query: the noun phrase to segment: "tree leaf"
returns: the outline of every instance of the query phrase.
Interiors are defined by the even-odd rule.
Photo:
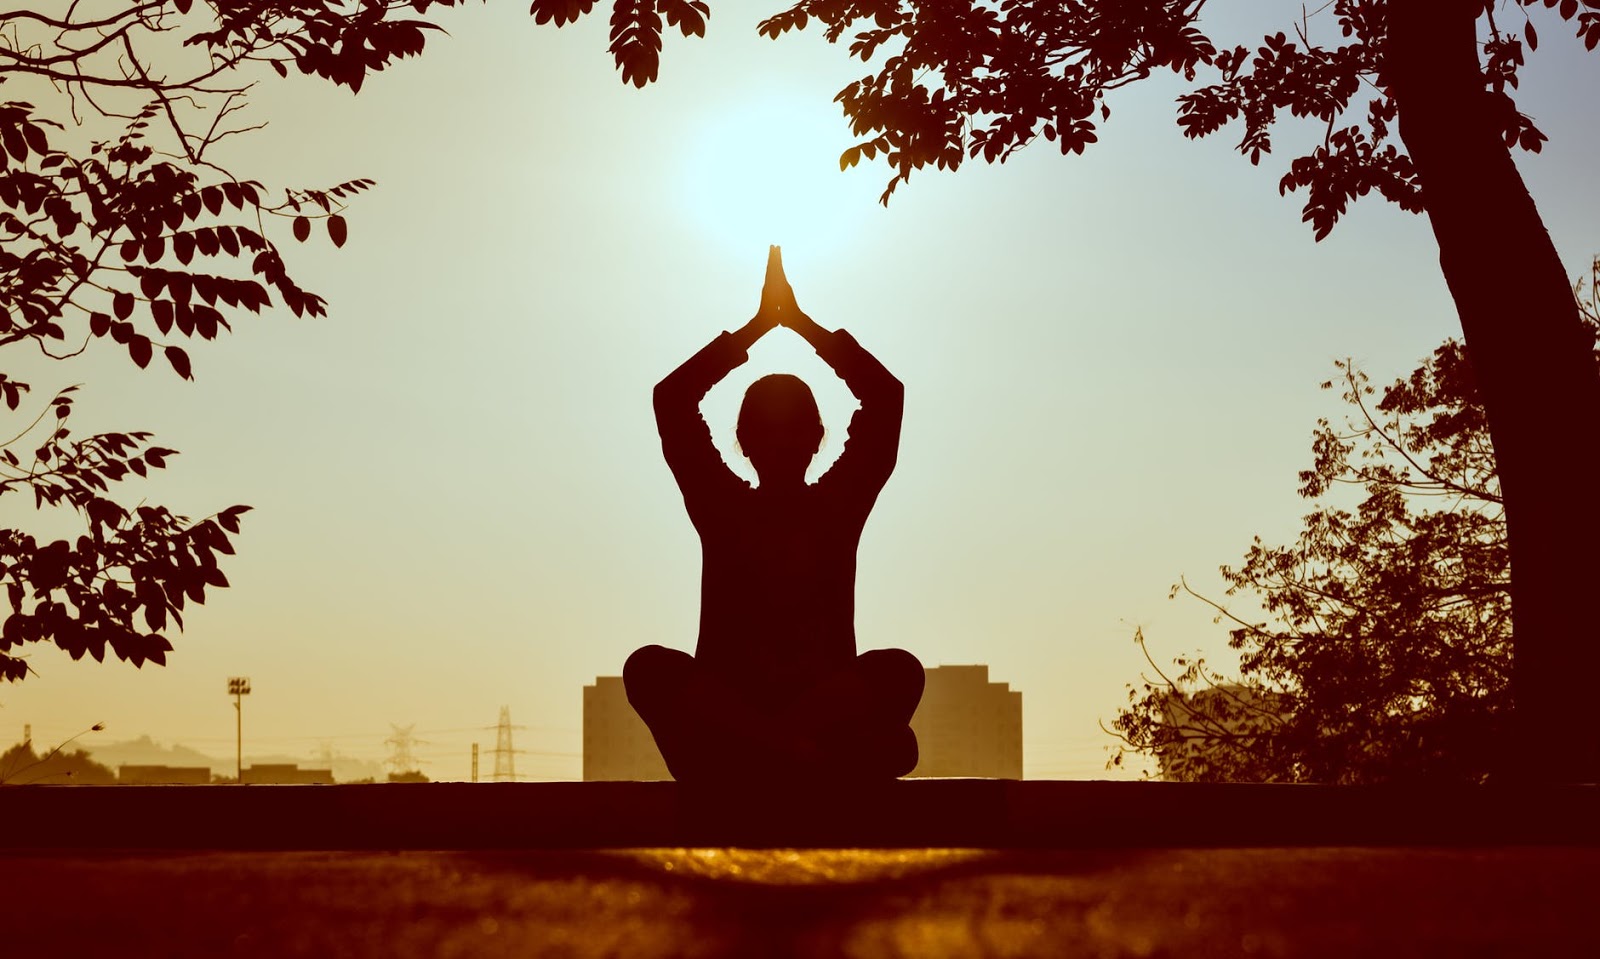
[[[182,304],[188,302],[192,288],[191,278],[186,274],[174,272],[167,275],[166,282],[168,293],[175,302]]]
[[[335,214],[328,218],[327,227],[329,236],[336,247],[342,247],[347,239],[347,225],[345,219],[340,215]]]
[[[168,346],[163,349],[165,357],[174,370],[182,379],[193,380],[190,359],[182,348],[175,346]]]
[[[142,369],[147,367],[153,355],[152,344],[148,337],[139,334],[132,338],[128,345],[130,358]]]
[[[26,142],[17,125],[7,125],[0,128],[0,143],[9,154],[19,162],[24,161],[29,153]]]
[[[30,148],[37,154],[42,155],[48,153],[49,149],[46,137],[42,129],[34,124],[24,124],[22,128],[25,141]]]

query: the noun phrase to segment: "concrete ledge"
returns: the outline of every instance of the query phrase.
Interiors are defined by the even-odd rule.
[[[0,786],[0,849],[54,848],[247,849],[405,849],[606,848],[678,846],[835,847],[1140,848],[1147,847],[1600,845],[1600,786],[1516,787],[1329,786],[907,779],[875,785],[708,788],[665,782],[442,783],[323,786]]]

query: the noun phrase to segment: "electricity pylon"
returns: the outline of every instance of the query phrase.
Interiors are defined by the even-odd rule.
[[[517,780],[513,761],[515,754],[526,751],[513,749],[512,732],[515,727],[510,723],[509,706],[502,706],[500,711],[494,755],[494,769],[492,780],[497,782]]]
[[[385,762],[395,774],[417,771],[419,765],[412,748],[425,743],[414,736],[413,731],[416,725],[400,726],[391,724],[392,735],[385,741],[385,745],[391,747],[391,752]]]

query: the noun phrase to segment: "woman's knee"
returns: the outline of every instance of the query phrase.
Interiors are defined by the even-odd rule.
[[[885,770],[890,778],[897,778],[909,775],[919,763],[919,746],[914,732],[908,725],[897,728],[891,738],[885,759]]]
[[[828,774],[872,780],[893,779],[910,774],[918,764],[919,754],[915,733],[907,724],[849,730],[848,734],[828,744],[831,758]]]
[[[859,667],[871,685],[883,696],[898,704],[914,710],[922,695],[926,677],[924,668],[915,655],[903,649],[891,648],[870,650],[858,656]]]
[[[633,652],[625,662],[623,670],[624,687],[630,702],[642,715],[671,691],[687,682],[694,665],[694,659],[686,652],[657,645],[648,645]]]

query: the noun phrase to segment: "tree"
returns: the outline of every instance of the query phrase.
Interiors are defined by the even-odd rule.
[[[242,313],[257,314],[278,299],[297,315],[323,315],[325,302],[293,282],[267,225],[284,219],[302,242],[319,218],[337,246],[345,241],[344,201],[373,184],[358,178],[327,189],[287,190],[275,201],[258,181],[241,180],[213,162],[210,149],[225,138],[257,128],[241,119],[258,63],[286,75],[288,65],[359,91],[365,76],[422,49],[425,23],[394,17],[395,11],[454,5],[455,0],[345,3],[341,0],[264,0],[248,3],[129,0],[119,5],[70,4],[52,15],[23,10],[0,14],[0,84],[27,84],[27,96],[48,98],[46,110],[18,98],[0,103],[0,347],[36,347],[46,358],[65,359],[107,340],[143,369],[159,354],[179,377],[193,378],[184,338],[214,339]],[[127,508],[112,498],[111,485],[163,468],[175,451],[155,445],[147,431],[129,431],[73,439],[69,423],[76,386],[56,394],[28,423],[28,384],[0,371],[0,399],[27,424],[0,445],[0,497],[30,493],[36,509],[74,511],[84,524],[82,536],[43,542],[21,529],[0,530],[0,571],[10,608],[0,635],[0,677],[16,682],[30,671],[20,647],[50,641],[72,655],[162,664],[171,646],[163,631],[182,624],[182,608],[229,584],[219,566],[246,506],[233,506],[196,523],[157,504]]]
[[[323,189],[269,189],[217,165],[212,147],[263,125],[246,119],[250,91],[269,69],[282,78],[293,68],[358,93],[368,76],[421,51],[434,24],[418,17],[459,0],[110,0],[67,4],[62,12],[0,11],[0,84],[27,84],[27,97],[47,100],[44,108],[18,98],[0,104],[0,347],[32,346],[52,359],[68,359],[107,339],[143,369],[159,355],[180,378],[193,378],[185,338],[214,339],[242,314],[258,314],[278,301],[298,316],[323,316],[326,303],[294,282],[272,234],[284,225],[302,242],[319,220],[337,247],[349,236],[344,205],[374,182],[360,177]],[[0,530],[0,575],[11,607],[0,633],[0,678],[14,682],[27,676],[26,643],[51,642],[73,655],[165,664],[168,625],[181,626],[185,602],[202,603],[207,589],[228,586],[217,555],[232,553],[243,505],[195,522],[155,504],[128,509],[112,498],[110,485],[162,468],[175,451],[157,446],[148,432],[130,431],[73,439],[69,423],[75,387],[56,394],[27,422],[29,384],[0,371],[0,400],[27,425],[0,444],[0,497],[31,492],[36,508],[76,512],[85,530],[78,538],[43,542],[21,529]],[[642,86],[657,77],[662,19],[686,36],[703,35],[708,8],[698,0],[615,0],[610,49],[624,81]],[[531,11],[538,23],[565,24],[593,8],[592,0],[538,0]]]
[[[0,785],[54,784],[89,785],[107,785],[117,783],[117,774],[108,767],[93,760],[89,753],[82,749],[65,752],[66,742],[41,755],[37,753],[31,740],[23,740],[0,753]],[[97,731],[104,727],[97,723],[90,731]]]
[[[1311,468],[1302,472],[1300,494],[1316,504],[1293,545],[1269,546],[1256,537],[1239,568],[1222,567],[1228,595],[1252,594],[1272,621],[1251,623],[1203,596],[1233,625],[1229,645],[1240,652],[1240,679],[1226,680],[1197,657],[1180,657],[1171,676],[1151,662],[1156,678],[1143,680],[1110,727],[1128,749],[1158,757],[1169,779],[1352,782],[1410,779],[1483,781],[1500,770],[1500,750],[1528,748],[1510,727],[1512,688],[1512,583],[1502,485],[1479,379],[1460,342],[1450,339],[1409,375],[1377,393],[1364,373],[1348,361],[1339,364],[1338,386],[1351,413],[1339,428],[1323,418],[1313,433]],[[1600,264],[1596,258],[1581,307],[1592,362],[1600,370]],[[1581,731],[1551,727],[1540,734],[1565,749]],[[1352,486],[1364,494],[1351,510],[1339,494]],[[1199,595],[1182,582],[1174,590]]]
[[[830,43],[849,35],[849,53],[878,68],[837,95],[859,141],[840,157],[843,167],[880,156],[894,171],[883,200],[918,168],[958,169],[969,156],[1000,162],[1041,135],[1065,153],[1082,153],[1109,112],[1107,94],[1162,69],[1193,79],[1206,67],[1220,79],[1179,98],[1178,122],[1189,137],[1207,136],[1242,120],[1240,150],[1256,164],[1272,150],[1271,127],[1282,113],[1315,119],[1326,131],[1321,144],[1290,162],[1279,191],[1305,190],[1304,216],[1320,240],[1354,199],[1375,191],[1404,209],[1427,213],[1477,373],[1496,449],[1517,576],[1512,586],[1518,628],[1513,685],[1523,748],[1514,759],[1525,777],[1600,778],[1600,732],[1587,722],[1586,706],[1565,693],[1565,677],[1595,674],[1600,661],[1585,593],[1600,575],[1600,556],[1575,557],[1570,544],[1600,541],[1600,512],[1567,508],[1566,477],[1600,471],[1600,448],[1568,438],[1600,433],[1600,385],[1559,258],[1512,159],[1510,147],[1538,151],[1546,136],[1515,105],[1518,74],[1539,36],[1528,10],[1549,7],[1593,49],[1600,44],[1600,1],[1584,0],[1333,0],[1300,19],[1294,40],[1280,32],[1256,48],[1220,49],[1199,27],[1206,0],[1009,0],[1001,4],[913,0],[801,0],[759,27],[771,37],[818,21]],[[1559,746],[1538,733],[1551,728],[1590,730]],[[1497,6],[1523,17],[1521,36],[1496,23]],[[1396,121],[1403,152],[1390,134]]]

